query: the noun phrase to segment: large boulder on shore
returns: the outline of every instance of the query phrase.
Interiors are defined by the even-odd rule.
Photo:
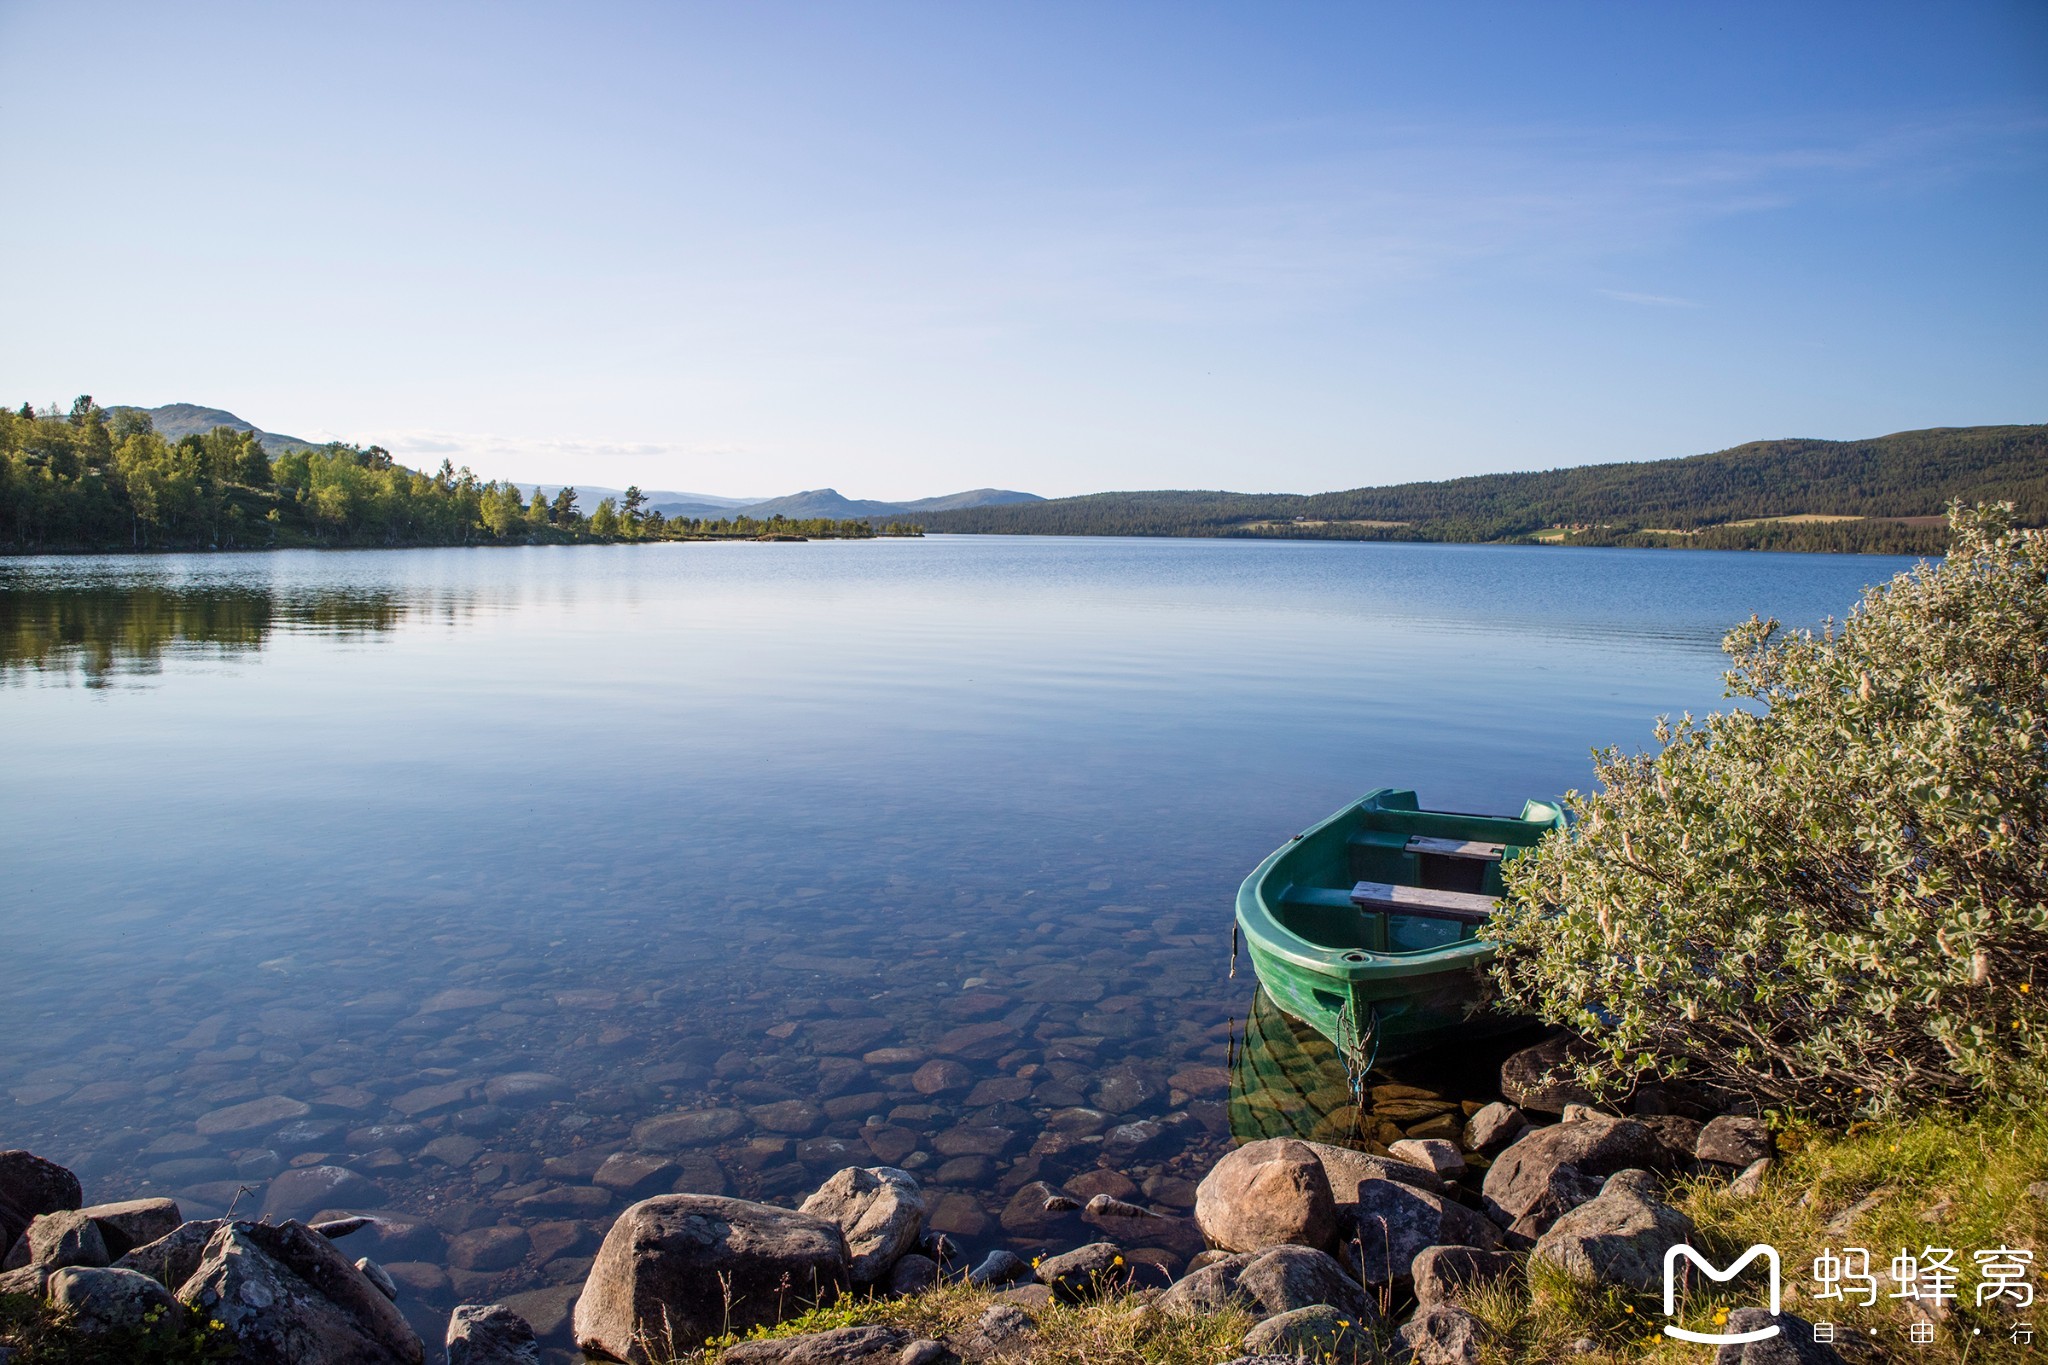
[[[134,1248],[123,1255],[115,1263],[114,1268],[133,1270],[151,1277],[168,1286],[181,1286],[194,1274],[214,1235],[224,1224],[224,1219],[187,1221],[158,1239]]]
[[[1590,1050],[1567,1035],[1558,1034],[1514,1053],[1502,1062],[1499,1075],[1501,1092],[1510,1103],[1526,1111],[1560,1116],[1568,1104],[1594,1104],[1597,1098],[1569,1075],[1569,1063],[1590,1057]]]
[[[1694,1146],[1694,1153],[1700,1161],[1720,1166],[1743,1168],[1773,1155],[1773,1142],[1768,1127],[1759,1119],[1735,1115],[1722,1115],[1705,1124],[1699,1131]]]
[[[575,1308],[574,1335],[581,1349],[603,1358],[649,1365],[648,1346],[678,1353],[694,1350],[712,1335],[769,1324],[835,1298],[850,1282],[849,1255],[839,1224],[818,1216],[737,1199],[696,1195],[667,1195],[641,1201],[623,1212],[606,1236]]]
[[[1127,1288],[1132,1281],[1133,1269],[1113,1242],[1096,1242],[1043,1260],[1037,1267],[1037,1279],[1052,1291],[1055,1301],[1068,1304],[1088,1302]]]
[[[832,1220],[839,1226],[848,1246],[850,1275],[857,1286],[884,1281],[897,1260],[916,1248],[922,1235],[927,1210],[918,1181],[907,1172],[893,1167],[849,1168],[838,1171],[801,1205],[801,1212]]]
[[[1316,1305],[1333,1307],[1355,1324],[1375,1325],[1379,1317],[1363,1288],[1327,1253],[1305,1247],[1280,1246],[1261,1252],[1227,1256],[1193,1271],[1161,1293],[1153,1305],[1163,1313],[1192,1316],[1211,1314],[1233,1308],[1243,1309],[1262,1319]]]
[[[1406,1286],[1411,1282],[1413,1261],[1424,1251],[1433,1246],[1460,1245],[1491,1249],[1498,1244],[1498,1229],[1484,1216],[1439,1194],[1391,1181],[1368,1181],[1360,1186],[1358,1202],[1347,1210],[1354,1220],[1340,1253],[1367,1286]]]
[[[1644,1291],[1660,1287],[1663,1281],[1663,1259],[1669,1248],[1689,1240],[1694,1228],[1689,1218],[1663,1201],[1656,1177],[1645,1170],[1627,1170],[1610,1177],[1597,1197],[1563,1215],[1537,1243],[1530,1262],[1545,1261],[1590,1284],[1619,1284]]]
[[[236,1365],[423,1365],[424,1348],[417,1334],[390,1300],[324,1236],[295,1221],[274,1225],[233,1221],[216,1229],[194,1274],[177,1290],[177,1298],[202,1318],[222,1322],[222,1339],[233,1343]]]
[[[69,1314],[80,1332],[90,1335],[116,1331],[133,1332],[156,1326],[168,1337],[184,1326],[185,1310],[162,1284],[138,1272],[111,1268],[67,1267],[56,1270],[48,1279],[47,1296],[51,1305]]]
[[[1518,1107],[1501,1101],[1495,1101],[1484,1106],[1467,1120],[1462,1136],[1464,1150],[1484,1153],[1491,1156],[1525,1134],[1530,1128],[1529,1120]]]
[[[1340,1310],[1326,1305],[1312,1305],[1268,1318],[1253,1327],[1241,1343],[1248,1357],[1271,1357],[1290,1362],[1303,1361],[1328,1362],[1332,1365],[1377,1365],[1379,1353],[1369,1325],[1357,1319],[1348,1317]]]
[[[135,1247],[148,1244],[174,1231],[183,1221],[179,1205],[170,1198],[152,1197],[95,1205],[80,1210],[98,1227],[110,1257],[120,1257]]]
[[[1414,1258],[1411,1268],[1414,1294],[1419,1305],[1455,1302],[1465,1294],[1521,1270],[1522,1258],[1515,1253],[1455,1245],[1440,1245],[1426,1249]]]
[[[1303,1144],[1313,1152],[1322,1166],[1337,1204],[1342,1205],[1356,1201],[1361,1184],[1368,1180],[1391,1180],[1438,1192],[1445,1188],[1444,1182],[1433,1168],[1427,1169],[1396,1158],[1304,1140]]]
[[[1629,1168],[1662,1169],[1670,1165],[1671,1156],[1652,1129],[1632,1120],[1594,1114],[1577,1120],[1534,1130],[1505,1149],[1488,1170],[1482,1186],[1488,1212],[1499,1224],[1529,1237],[1540,1236],[1565,1210],[1593,1194],[1582,1179],[1558,1179],[1561,1168],[1569,1166],[1576,1177],[1601,1178]]]
[[[1393,1356],[1396,1365],[1478,1365],[1491,1332],[1480,1319],[1460,1307],[1442,1303],[1421,1307],[1396,1333]]]
[[[855,1365],[866,1362],[895,1364],[914,1341],[909,1332],[890,1326],[854,1326],[801,1335],[742,1342],[726,1349],[719,1357],[721,1365]]]
[[[26,1264],[46,1274],[62,1267],[106,1267],[111,1259],[97,1225],[80,1211],[70,1210],[39,1215],[30,1223],[24,1238],[28,1249]]]
[[[83,1191],[76,1176],[64,1167],[21,1149],[0,1151],[0,1256],[10,1249],[36,1216],[81,1208]]]
[[[1328,1247],[1338,1226],[1331,1183],[1316,1152],[1306,1143],[1291,1139],[1265,1139],[1235,1149],[1216,1164],[1198,1186],[1194,1215],[1203,1233],[1215,1247],[1234,1252],[1249,1252],[1283,1244]]]

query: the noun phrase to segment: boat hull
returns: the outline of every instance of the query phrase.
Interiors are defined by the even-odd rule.
[[[1423,872],[1406,845],[1412,836],[1500,843],[1511,858],[1565,824],[1561,810],[1531,801],[1517,818],[1420,810],[1412,792],[1381,789],[1341,810],[1270,855],[1239,888],[1237,921],[1259,981],[1280,1009],[1314,1028],[1359,1065],[1506,1031],[1528,1021],[1489,1009],[1485,973],[1494,951],[1477,926],[1392,910],[1376,914],[1352,903],[1349,889],[1357,879],[1416,885]],[[1497,895],[1498,871],[1482,873]]]

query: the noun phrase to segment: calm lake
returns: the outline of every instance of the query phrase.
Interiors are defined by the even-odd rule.
[[[1043,1231],[1003,1212],[1034,1178],[1184,1212],[1198,1174],[1230,1140],[1230,1046],[1253,1000],[1248,967],[1229,977],[1231,896],[1244,873],[1284,838],[1373,786],[1416,786],[1426,805],[1499,811],[1588,782],[1593,745],[1645,746],[1656,714],[1720,705],[1721,633],[1753,612],[1813,626],[1909,563],[1869,557],[1276,542],[931,537],[927,540],[0,560],[0,957],[0,1147],[28,1147],[74,1167],[94,1200],[172,1192],[191,1218],[236,1206],[298,1216],[332,1207],[387,1210],[389,1224],[343,1245],[395,1266],[421,1322],[459,1301],[516,1293],[544,1330],[582,1277],[608,1215],[640,1195],[681,1187],[792,1202],[844,1164],[912,1167],[963,1248],[1028,1244]]]

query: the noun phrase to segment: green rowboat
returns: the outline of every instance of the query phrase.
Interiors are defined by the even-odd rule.
[[[1503,890],[1500,865],[1566,824],[1560,807],[1530,800],[1516,817],[1422,810],[1413,791],[1379,789],[1317,824],[1266,858],[1239,888],[1235,915],[1260,983],[1281,1009],[1319,1031],[1361,1073],[1375,1061],[1517,1026],[1519,1019],[1481,1012],[1478,974],[1491,956],[1492,944],[1478,936]]]

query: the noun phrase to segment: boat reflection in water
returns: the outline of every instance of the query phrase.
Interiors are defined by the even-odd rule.
[[[1342,1146],[1368,1146],[1363,1114],[1338,1049],[1316,1030],[1284,1013],[1260,987],[1240,1031],[1233,1037],[1229,1118],[1232,1135],[1241,1143],[1276,1137],[1300,1138]]]
[[[1499,1097],[1499,1065],[1505,1057],[1541,1036],[1541,1029],[1518,1029],[1515,1033],[1411,1055],[1376,1067],[1355,1085],[1336,1046],[1311,1026],[1284,1013],[1262,987],[1257,989],[1241,1028],[1232,1037],[1228,1115],[1233,1138],[1240,1143],[1275,1137],[1290,1137],[1378,1152],[1402,1138],[1440,1137],[1459,1142],[1467,1116]]]

